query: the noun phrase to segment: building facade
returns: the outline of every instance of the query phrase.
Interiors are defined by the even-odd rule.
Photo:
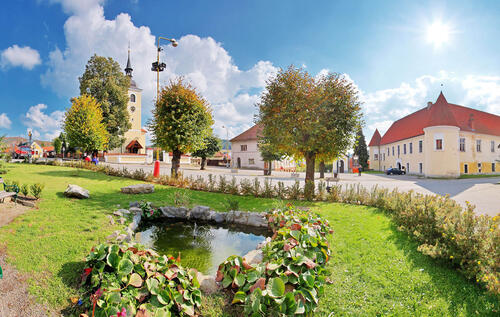
[[[382,171],[392,167],[403,169],[409,174],[415,174],[430,177],[458,177],[464,174],[500,174],[500,116],[469,108],[449,103],[441,92],[435,103],[429,102],[426,107],[394,122],[382,137],[377,129],[369,142],[370,160],[371,169]]]

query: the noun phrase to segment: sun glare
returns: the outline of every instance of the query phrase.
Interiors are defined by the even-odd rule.
[[[451,28],[447,25],[440,21],[436,21],[427,27],[427,39],[429,43],[433,44],[435,48],[439,48],[445,44],[450,40],[450,36],[452,32]]]

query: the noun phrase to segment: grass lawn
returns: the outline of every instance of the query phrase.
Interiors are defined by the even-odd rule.
[[[333,254],[329,266],[335,283],[327,287],[325,295],[321,297],[317,316],[342,315],[442,315],[446,316],[475,315],[493,315],[492,309],[498,310],[498,300],[488,295],[445,264],[441,264],[417,252],[415,244],[392,226],[388,218],[374,208],[336,204],[316,203],[313,207],[330,221],[336,233],[330,239]],[[0,228],[0,247],[6,247],[9,260],[22,272],[27,273],[30,290],[41,302],[46,302],[56,311],[69,307],[69,296],[79,295],[76,283],[83,266],[83,258],[94,244],[104,241],[106,236],[120,227],[110,225],[106,217],[120,206],[127,207],[130,201],[144,199],[160,205],[172,205],[175,191],[184,190],[156,185],[154,194],[129,196],[119,193],[119,188],[138,181],[108,176],[90,171],[53,166],[8,164],[9,171],[3,178],[29,184],[39,182],[46,184],[39,207],[19,217],[8,225]],[[225,202],[228,197],[239,200],[240,209],[260,211],[271,208],[276,204],[276,200],[234,196],[185,190],[192,204],[206,205],[221,211],[226,209]],[[209,316],[221,316],[224,296],[218,295],[204,298],[203,314]],[[91,198],[87,200],[66,199],[62,194],[68,183],[76,184],[90,190]]]
[[[372,174],[385,174],[385,172],[381,171],[371,170],[367,170],[369,171],[364,171],[361,173]]]
[[[479,178],[487,178],[496,177],[500,177],[500,174],[463,174],[459,176],[459,179]]]

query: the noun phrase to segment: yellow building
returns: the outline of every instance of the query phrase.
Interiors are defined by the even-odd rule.
[[[392,167],[403,169],[409,174],[415,174],[430,177],[458,177],[463,174],[500,174],[500,116],[469,108],[449,103],[441,92],[435,103],[429,102],[426,107],[394,122],[383,136],[376,130],[369,144],[370,160],[371,169],[382,171]]]
[[[125,70],[126,75],[130,77],[130,87],[128,91],[129,99],[127,107],[129,114],[129,118],[131,125],[130,129],[124,133],[125,142],[121,147],[113,150],[106,154],[106,161],[114,163],[141,163],[146,161],[146,131],[142,127],[141,117],[142,113],[141,101],[142,89],[138,88],[132,77],[132,70],[130,59],[130,51],[129,49],[127,63]]]

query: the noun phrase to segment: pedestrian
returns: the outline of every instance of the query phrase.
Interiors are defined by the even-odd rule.
[[[358,169],[358,176],[361,176],[363,167],[361,165]]]

